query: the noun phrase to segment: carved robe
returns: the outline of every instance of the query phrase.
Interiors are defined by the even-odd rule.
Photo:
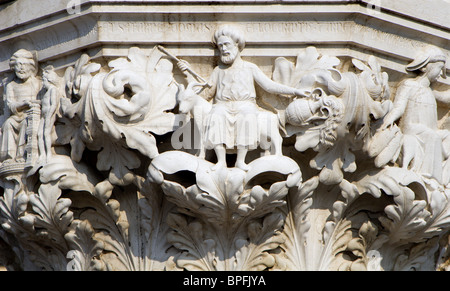
[[[293,88],[275,82],[266,76],[256,65],[245,61],[239,60],[229,67],[223,67],[219,66],[215,68],[209,82],[211,86],[210,92],[215,96],[215,101],[211,111],[206,119],[206,127],[205,132],[206,144],[206,148],[211,149],[217,145],[224,144],[227,149],[232,149],[235,147],[244,147],[250,149],[255,149],[260,142],[259,127],[264,126],[269,126],[273,123],[273,119],[278,117],[274,114],[270,118],[267,112],[256,105],[256,98],[255,81],[263,89],[269,93],[280,94],[293,94]]]
[[[26,83],[20,84],[15,81],[13,81],[7,85],[5,95],[6,93],[6,105],[10,112],[10,115],[4,123],[2,127],[2,132],[0,148],[0,160],[2,161],[15,158],[21,158],[24,153],[24,149],[26,142],[26,129],[27,125],[26,120],[26,109],[23,105],[25,101],[31,101],[36,100],[42,86],[40,81],[36,78],[30,78]]]
[[[400,122],[400,126],[404,134],[403,159],[404,167],[407,166],[408,159],[413,158],[411,165],[411,169],[417,172],[430,175],[440,181],[442,180],[442,169],[443,157],[442,138],[438,128],[437,119],[437,107],[436,100],[430,87],[425,87],[414,81],[407,81],[399,90],[398,97],[395,101],[395,105],[406,108]]]

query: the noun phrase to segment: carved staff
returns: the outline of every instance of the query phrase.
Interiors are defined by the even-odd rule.
[[[163,47],[160,45],[158,45],[157,48],[162,52],[171,58],[178,63],[178,62],[182,61],[174,55],[172,54]],[[210,87],[210,86],[204,78],[203,78],[189,67],[187,67],[187,71],[188,71],[199,80],[205,84],[204,86],[206,86]]]

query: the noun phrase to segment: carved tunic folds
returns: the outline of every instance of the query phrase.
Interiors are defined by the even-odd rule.
[[[234,66],[224,69],[216,66],[211,77],[212,88],[216,88],[215,103],[207,121],[208,126],[206,130],[206,147],[211,149],[216,145],[225,144],[227,148],[232,149],[236,146],[256,148],[258,142],[257,127],[257,119],[258,109],[255,102],[256,96],[252,68],[247,62],[242,62],[240,66]]]
[[[255,101],[256,95],[254,83],[254,75],[253,70],[256,68],[247,62],[241,62],[240,66],[234,66],[227,68],[216,67],[213,72],[210,83],[214,84],[217,88],[215,98],[216,102],[229,101]]]
[[[405,112],[400,121],[400,127],[406,130],[411,130],[411,127],[417,126],[419,124],[424,126],[432,130],[437,130],[438,128],[437,119],[437,107],[436,100],[430,87],[425,87],[414,81],[406,81],[404,85],[405,88],[399,88],[399,90],[408,90],[402,94],[408,94]],[[404,102],[405,100],[399,101],[397,102]]]
[[[405,135],[405,144],[410,147],[416,147],[414,155],[411,169],[420,173],[428,174],[442,182],[442,167],[443,159],[442,138],[438,131],[437,116],[437,104],[431,88],[422,86],[420,83],[413,81],[406,81],[402,87],[400,87],[394,105],[404,107],[404,113],[400,120],[400,127]],[[407,167],[406,162],[403,166]]]
[[[256,148],[259,142],[259,127],[270,127],[270,121],[266,111],[260,108],[256,104],[256,97],[255,82],[265,90],[270,93],[277,94],[292,94],[292,88],[272,81],[254,64],[244,61],[238,61],[230,67],[223,67],[219,66],[215,68],[209,82],[211,86],[210,92],[215,93],[215,102],[213,108],[208,117],[206,133],[206,147],[211,149],[216,145],[225,144],[227,149],[233,149],[235,146],[240,147],[248,147],[252,149]]]
[[[3,123],[0,150],[0,159],[3,161],[9,159],[14,159],[18,155],[23,154],[23,148],[26,143],[25,137],[26,127],[26,115],[25,111],[30,107],[24,106],[24,102],[31,102],[36,100],[41,89],[41,84],[39,80],[35,78],[31,78],[23,83],[17,83],[16,81],[12,81],[6,88],[6,105],[11,114],[4,124]]]

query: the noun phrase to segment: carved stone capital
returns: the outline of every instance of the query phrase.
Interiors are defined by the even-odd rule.
[[[67,7],[61,2],[38,10],[46,1],[19,0],[0,7],[0,69],[3,91],[0,143],[0,265],[9,270],[170,270],[232,271],[319,270],[449,270],[450,196],[450,84],[447,77],[450,26],[445,17],[437,17],[450,3],[443,0],[437,4],[401,0],[373,6],[373,1],[294,1],[275,3],[268,1],[236,1],[232,4],[220,1],[199,6],[196,1],[141,3],[134,1],[83,1]]]

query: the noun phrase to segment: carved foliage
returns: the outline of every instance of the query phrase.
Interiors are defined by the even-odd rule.
[[[64,144],[70,141],[72,148],[71,156],[76,162],[81,159],[85,146],[94,151],[99,151],[97,162],[97,170],[110,172],[109,179],[113,184],[126,185],[134,182],[135,176],[131,171],[141,165],[139,157],[133,150],[137,151],[147,157],[152,158],[159,154],[153,134],[161,135],[173,130],[178,126],[175,115],[167,111],[175,107],[178,88],[173,82],[172,65],[169,61],[163,59],[158,50],[153,50],[149,57],[137,48],[131,48],[128,58],[120,58],[109,63],[112,70],[108,73],[99,73],[92,77],[89,73],[98,71],[100,65],[90,63],[87,57],[83,56],[77,64],[75,69],[70,68],[66,74],[70,78],[67,82],[67,87],[72,89],[71,94],[77,96],[81,95],[80,100],[72,104],[66,101],[63,111],[68,119],[60,130],[66,138],[60,138],[60,142]]]
[[[283,198],[287,195],[289,188],[299,184],[301,176],[297,165],[288,158],[267,157],[258,159],[249,164],[251,169],[247,173],[239,168],[210,170],[214,164],[191,155],[179,152],[167,152],[157,157],[152,163],[149,173],[150,178],[160,182],[168,200],[177,205],[179,214],[171,214],[168,222],[173,231],[169,236],[169,240],[180,252],[175,258],[178,267],[190,270],[263,270],[274,266],[275,260],[271,252],[278,248],[283,241],[280,232],[284,222],[285,215],[277,209],[285,205]],[[179,184],[185,174],[179,171],[192,171],[196,183],[190,186]],[[164,178],[162,173],[179,175]],[[169,162],[174,159],[185,162],[178,164]],[[272,179],[265,174],[272,171]],[[263,180],[265,184],[264,188],[259,185]],[[271,181],[274,177],[282,181]],[[187,163],[190,167],[186,168]]]

